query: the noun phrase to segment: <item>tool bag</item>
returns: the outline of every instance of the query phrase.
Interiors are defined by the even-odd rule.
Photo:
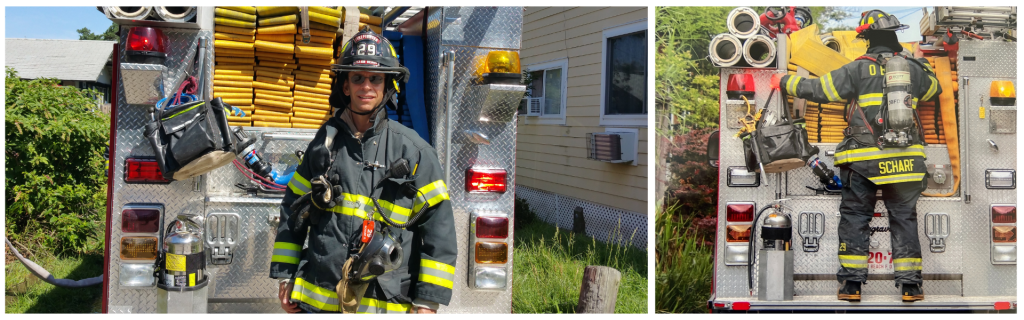
[[[166,111],[156,107],[154,120],[145,126],[144,136],[150,143],[161,171],[164,178],[173,181],[185,180],[208,172],[232,162],[239,151],[234,149],[238,144],[231,134],[224,110],[231,107],[216,97],[211,103],[200,100],[173,106]]]
[[[766,116],[762,115],[761,120],[757,122],[755,131],[751,133],[750,138],[744,140],[744,147],[747,169],[753,171],[758,169],[757,158],[754,154],[756,149],[766,173],[779,173],[802,167],[811,156],[817,154],[819,150],[808,142],[808,134],[803,126],[797,125],[795,121],[790,118],[788,110],[783,107],[781,111],[776,113],[781,117],[775,124],[765,124]],[[775,92],[773,90],[766,102],[765,109]]]

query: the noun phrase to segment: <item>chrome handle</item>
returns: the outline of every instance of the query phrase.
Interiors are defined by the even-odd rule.
[[[446,94],[445,98],[446,104],[445,138],[446,136],[445,151],[445,161],[444,172],[445,170],[446,183],[451,183],[451,160],[452,122],[452,109],[453,103],[452,99],[453,93],[454,79],[455,51],[448,51],[444,53],[447,65],[446,86]]]

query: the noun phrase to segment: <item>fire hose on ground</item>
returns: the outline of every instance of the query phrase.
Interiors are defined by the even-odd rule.
[[[14,247],[10,240],[5,237],[5,241],[7,245],[17,258],[32,274],[46,282],[55,286],[70,288],[79,288],[103,284],[103,277],[102,275],[95,277],[79,280],[59,279],[54,277],[51,273],[41,266],[21,255],[19,251]]]

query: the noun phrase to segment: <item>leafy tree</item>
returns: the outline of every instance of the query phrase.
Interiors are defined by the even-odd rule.
[[[103,216],[106,200],[105,164],[101,154],[109,138],[109,118],[95,109],[95,100],[89,96],[99,94],[94,90],[82,90],[72,87],[61,87],[57,79],[20,80],[15,70],[7,67],[5,87],[5,175],[6,234],[13,239],[34,241],[58,253],[85,252],[87,239],[96,235],[104,224]]]
[[[79,34],[79,40],[93,40],[114,41],[118,41],[118,23],[112,23],[104,33],[100,34],[95,34],[91,32],[91,30],[85,27],[84,27],[75,31]]]

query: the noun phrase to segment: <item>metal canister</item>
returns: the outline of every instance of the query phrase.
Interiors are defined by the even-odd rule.
[[[163,249],[165,253],[162,282],[169,287],[192,287],[204,279],[205,260],[204,245],[201,230],[198,226],[191,226],[192,223],[176,219],[174,228],[165,236],[163,243]]]
[[[761,236],[765,249],[771,250],[786,251],[790,250],[790,243],[792,236],[792,225],[791,220],[788,214],[780,213],[773,213],[766,218],[761,229]]]

